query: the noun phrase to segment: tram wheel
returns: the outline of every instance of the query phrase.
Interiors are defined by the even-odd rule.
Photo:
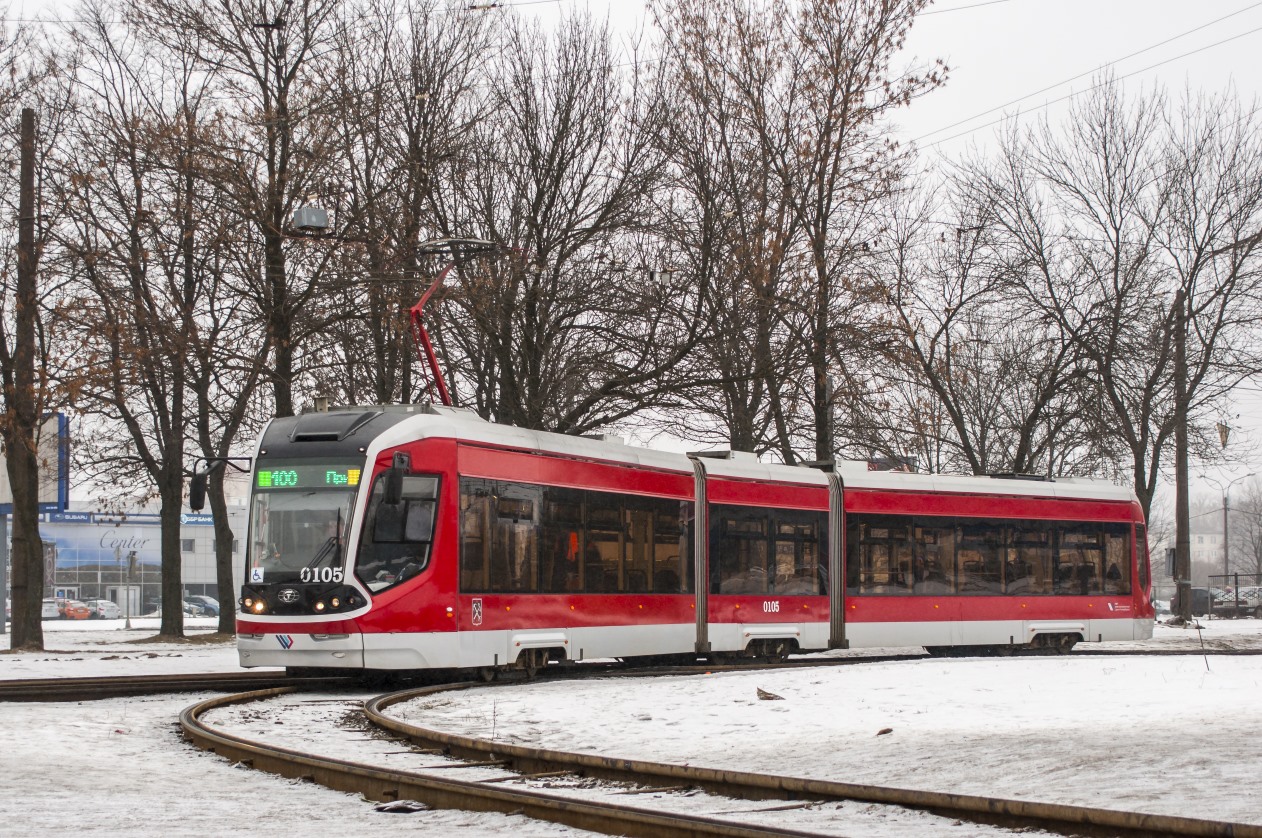
[[[488,683],[493,681],[496,679],[497,675],[496,669],[492,667],[483,667],[478,670],[478,674],[482,681]]]

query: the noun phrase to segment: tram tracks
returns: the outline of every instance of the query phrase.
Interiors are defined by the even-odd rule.
[[[355,675],[297,674],[274,671],[236,671],[224,673],[197,673],[0,680],[0,702],[67,702],[192,692],[236,692],[286,686],[316,689],[354,686],[359,680]],[[548,668],[548,677],[648,677],[656,675],[747,670],[754,667],[769,666],[786,669],[809,667],[823,667],[940,659],[924,653],[895,653],[880,655],[859,655],[839,657],[796,657],[772,663],[736,658],[691,666],[646,666],[591,662]],[[1060,654],[1099,656],[1262,656],[1262,648],[1239,648],[1212,646],[1201,649],[1100,649],[1091,644],[1081,644],[1074,651]],[[990,658],[1024,657],[1031,655],[1057,655],[1054,651],[1023,650],[1014,653],[984,656]],[[978,655],[961,654],[964,658]]]
[[[205,715],[233,705],[280,698],[286,690],[267,690],[214,699],[187,709],[180,718],[186,736],[197,745],[236,762],[284,776],[304,779],[380,801],[417,800],[429,807],[509,812],[607,834],[645,835],[817,835],[847,833],[834,816],[847,804],[896,807],[944,818],[921,834],[945,834],[952,821],[987,824],[1000,828],[993,834],[1038,829],[1069,835],[1229,836],[1236,838],[1262,836],[1260,826],[1081,807],[785,777],[561,752],[483,740],[421,728],[392,717],[386,712],[392,706],[446,691],[480,685],[461,683],[405,690],[371,698],[363,704],[365,718],[374,726],[409,741],[419,754],[438,760],[440,764],[407,771],[318,755],[287,747],[267,745],[205,723]],[[631,806],[606,799],[580,799],[569,793],[525,787],[537,783],[575,788],[595,779],[621,786],[623,795],[654,795],[654,808]],[[825,826],[789,829],[767,822],[766,813],[787,807],[817,810]],[[704,793],[719,796],[691,806],[692,811],[667,811],[662,799],[680,793]],[[784,801],[744,810],[739,801]],[[737,810],[739,820],[717,817],[714,810]],[[457,779],[454,774],[480,773],[481,778]]]
[[[225,673],[195,673],[179,674],[0,680],[0,702],[73,702],[125,697],[149,696],[187,692],[235,692],[296,685],[312,688],[333,688],[353,684],[353,679],[345,677],[321,677],[297,679],[280,672],[253,672],[242,671]]]

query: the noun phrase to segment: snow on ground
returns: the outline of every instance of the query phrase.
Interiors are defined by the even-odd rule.
[[[101,621],[44,621],[43,626],[45,651],[41,653],[0,653],[0,680],[127,675],[141,675],[236,671],[240,670],[236,648],[231,638],[220,638],[216,643],[157,643],[152,640],[159,630],[160,618],[134,618],[131,630],[125,630],[125,620]],[[192,639],[209,637],[217,628],[217,618],[185,619],[186,635]],[[0,650],[9,650],[11,634],[0,635]]]
[[[1257,790],[1262,722],[1255,705],[1262,682],[1262,656],[1107,657],[1090,655],[1093,648],[1262,648],[1262,620],[1207,621],[1202,632],[1157,626],[1152,642],[1084,646],[1071,657],[919,660],[821,669],[726,674],[684,678],[529,684],[451,694],[395,709],[423,725],[556,748],[858,782],[1057,801],[1262,824],[1262,794]],[[568,835],[574,832],[516,818],[458,813],[383,814],[357,798],[236,768],[181,741],[176,715],[202,695],[76,703],[0,705],[0,834],[53,834],[73,823],[75,833],[148,836],[227,834],[241,830],[344,836],[380,834],[383,829],[439,829],[459,835]],[[0,653],[0,679],[237,670],[236,652],[230,642],[153,643],[158,622],[134,618],[131,633],[111,622],[45,623],[45,653]],[[215,620],[189,620],[190,634],[213,632]],[[758,687],[782,696],[782,701],[758,701]],[[0,635],[0,650],[8,650],[8,634]]]
[[[391,712],[422,726],[543,748],[859,783],[1063,803],[1262,824],[1262,795],[1257,786],[1262,725],[1255,708],[1262,682],[1262,657],[1210,657],[1208,671],[1201,657],[1075,657],[1069,658],[959,659],[889,662],[865,666],[647,679],[633,687],[616,678],[583,685],[576,699],[572,683],[541,683],[513,693],[476,689],[419,700]],[[758,689],[780,696],[782,700],[759,700]]]

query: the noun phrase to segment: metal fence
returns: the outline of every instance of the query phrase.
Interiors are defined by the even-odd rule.
[[[1251,617],[1262,618],[1262,574],[1233,573],[1227,574],[1210,575],[1208,579],[1211,586],[1210,593],[1212,600],[1212,615],[1231,618],[1242,617]]]

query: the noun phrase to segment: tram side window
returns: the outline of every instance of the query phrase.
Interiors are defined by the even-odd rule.
[[[777,510],[773,513],[775,524],[775,562],[774,593],[785,595],[819,595],[823,593],[824,569],[826,565],[826,519],[822,513],[788,510]]]
[[[1050,595],[1053,591],[1053,558],[1052,539],[1054,530],[1046,522],[1034,521],[1023,521],[1015,523],[1011,532],[1011,543],[1006,571],[1007,593],[1021,595]]]
[[[1005,550],[1003,525],[996,522],[980,521],[961,524],[957,555],[959,574],[958,592],[962,594],[994,594],[1003,592],[1002,574]]]
[[[887,595],[911,594],[914,588],[912,521],[911,517],[885,516],[855,516],[850,516],[847,563],[847,589],[852,593]]]
[[[711,592],[723,594],[766,594],[769,588],[768,567],[768,517],[765,511],[755,508],[716,505],[711,507],[710,515],[711,533],[710,538]]]
[[[827,550],[825,538],[826,517],[824,513],[783,509],[768,509],[730,505],[713,505],[710,509],[710,591],[717,594],[820,595]]]
[[[1136,550],[1138,571],[1138,583],[1142,591],[1148,591],[1151,570],[1145,525],[1135,525]]]
[[[913,526],[913,591],[918,594],[950,594],[955,592],[955,532],[953,527],[935,525],[932,519],[916,519]]]
[[[557,593],[581,591],[581,558],[584,554],[583,511],[583,492],[579,490],[549,487],[543,489],[543,509],[540,534],[541,590]]]
[[[1055,593],[1062,595],[1101,594],[1105,559],[1104,539],[1101,525],[1094,523],[1062,524],[1059,529],[1059,541],[1057,553],[1054,586]]]
[[[493,511],[492,497],[494,488],[493,481],[466,478],[461,480],[460,489],[460,590],[465,591],[485,591],[490,589],[490,551],[489,536]]]
[[[582,570],[583,590],[590,593],[607,593],[619,591],[627,535],[619,496],[613,494],[592,492],[587,494],[587,545],[584,553]]]
[[[690,589],[691,543],[686,518],[691,506],[690,502],[556,487],[466,478],[461,481],[461,591],[472,592],[616,593],[621,592],[679,593]]]
[[[490,587],[491,591],[516,592],[528,592],[537,588],[538,528],[537,512],[540,505],[541,487],[515,483],[499,482],[496,489],[490,568]]]
[[[417,575],[429,565],[439,480],[434,476],[406,475],[403,480],[403,490],[401,502],[393,506],[384,502],[386,476],[382,475],[374,482],[356,561],[356,573],[360,580],[373,591],[379,591]]]
[[[963,595],[1086,595],[1130,592],[1130,525],[1115,523],[969,519],[944,517],[848,514],[846,572],[848,595],[883,595],[907,593],[903,556],[911,550],[913,592],[919,594],[955,593]]]
[[[1129,594],[1131,590],[1131,573],[1130,526],[1122,524],[1106,524],[1104,528],[1105,532],[1105,557],[1104,590],[1105,594]]]
[[[692,504],[688,502],[661,500],[656,502],[657,509],[654,513],[652,558],[651,589],[654,593],[682,593],[691,589],[689,582],[691,575],[691,542],[689,530],[685,523],[692,510]]]

